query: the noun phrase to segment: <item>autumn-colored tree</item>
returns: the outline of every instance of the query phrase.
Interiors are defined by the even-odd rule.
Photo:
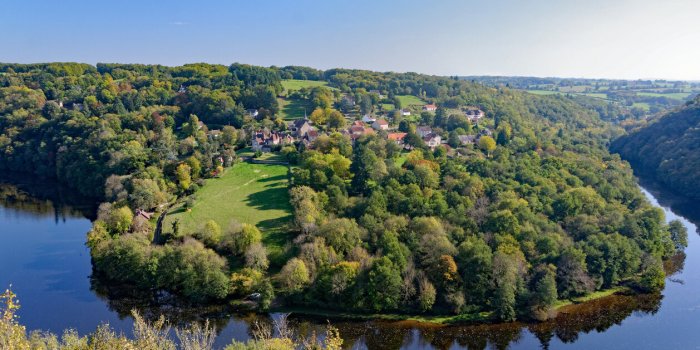
[[[490,156],[492,152],[496,149],[496,142],[492,137],[484,135],[486,136],[480,136],[478,143],[479,147]]]
[[[309,118],[314,124],[314,125],[318,126],[325,125],[329,115],[330,115],[330,111],[328,109],[328,111],[319,107],[314,110],[311,114]]]
[[[185,190],[189,189],[191,185],[191,169],[189,165],[182,163],[176,169],[176,174],[178,182],[180,189]]]

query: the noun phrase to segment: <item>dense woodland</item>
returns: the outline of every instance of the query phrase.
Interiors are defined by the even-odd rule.
[[[373,313],[464,315],[486,314],[503,321],[549,318],[558,301],[621,285],[644,291],[656,291],[664,286],[663,260],[682,250],[686,243],[681,225],[665,225],[662,210],[652,207],[638,189],[628,164],[606,150],[609,140],[624,133],[601,116],[602,105],[588,105],[564,96],[535,96],[505,88],[494,88],[453,78],[339,69],[323,71],[300,67],[268,68],[236,64],[229,66],[197,64],[174,67],[140,65],[55,63],[43,65],[0,65],[0,168],[54,178],[104,202],[88,238],[96,274],[114,284],[155,292],[166,290],[198,303],[232,301],[258,292],[262,310],[274,304]],[[314,108],[313,121],[325,133],[308,146],[300,142],[281,150],[290,162],[290,196],[294,217],[283,261],[269,261],[258,227],[234,223],[226,229],[207,222],[193,237],[174,234],[154,238],[155,222],[134,214],[136,209],[159,210],[171,203],[191,197],[207,180],[239,162],[235,151],[249,144],[251,131],[262,127],[282,130],[288,127],[280,117],[277,96],[283,93],[282,79],[322,80],[332,86],[303,89],[294,94]],[[438,111],[422,113],[418,121],[391,119],[407,135],[408,150],[388,141],[382,132],[352,140],[338,131],[356,115],[377,112],[382,101],[374,89],[391,101],[398,95],[412,95],[438,105]],[[459,133],[473,134],[481,128],[454,111],[465,106],[477,106],[487,114],[494,136],[457,155],[444,145],[430,149],[415,135],[417,123],[427,124],[447,139]],[[221,129],[221,138],[208,137],[207,129]],[[259,109],[261,117],[252,119],[246,109]],[[346,95],[353,96],[356,106],[347,105]]]
[[[696,97],[694,101],[689,101],[686,105],[660,117],[629,134],[616,140],[612,145],[612,150],[620,153],[623,157],[643,171],[651,175],[657,180],[678,193],[695,198],[700,198],[700,154],[697,149],[700,144],[700,97]]]

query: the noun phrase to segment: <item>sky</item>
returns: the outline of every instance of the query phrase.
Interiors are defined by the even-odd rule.
[[[516,76],[700,80],[700,0],[431,0],[220,0],[183,1],[175,0],[60,0],[0,0],[0,62],[27,63],[63,61],[92,63],[107,62],[176,65],[198,62],[229,64],[236,62],[267,66],[299,65],[325,69],[340,67],[400,72],[408,71],[439,75],[503,75]]]

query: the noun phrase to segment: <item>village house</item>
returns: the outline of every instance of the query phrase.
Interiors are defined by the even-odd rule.
[[[431,111],[433,112],[437,110],[437,106],[434,104],[426,104],[428,105],[424,105],[422,109],[424,110],[422,111]]]
[[[433,133],[430,134],[423,137],[423,140],[429,148],[433,149],[441,144],[442,140],[441,136],[437,134]]]
[[[396,133],[388,133],[387,135],[387,139],[394,142],[399,145],[403,146],[404,144],[404,140],[407,134],[408,133],[398,132]]]
[[[404,116],[409,116],[411,115],[411,111],[406,109],[402,109],[404,110],[401,110],[401,115]]]
[[[386,119],[381,118],[376,120],[375,121],[372,125],[372,129],[373,128],[376,130],[388,130],[389,128],[389,124]]]
[[[493,136],[493,132],[490,130],[485,128],[481,130],[480,129],[479,134],[482,136],[488,136],[492,137]]]
[[[416,129],[416,133],[422,138],[432,133],[433,132],[431,127],[427,126],[418,126]]]
[[[481,110],[477,108],[469,108],[465,113],[467,117],[470,121],[472,123],[478,123],[479,120],[485,117],[485,113]]]
[[[374,133],[374,131],[370,128],[366,126],[363,122],[359,121],[354,121],[353,123],[348,130],[348,133],[350,137],[353,142],[365,135],[369,135]]]
[[[294,142],[294,138],[290,135],[275,131],[271,131],[264,129],[266,130],[260,130],[253,132],[252,138],[252,149],[255,151],[269,152],[271,150],[272,146],[290,144]]]
[[[367,123],[372,123],[376,121],[376,118],[369,114],[365,114],[362,118],[362,122]]]
[[[201,121],[198,121],[197,125],[197,129],[200,130],[206,125]]]
[[[135,214],[136,217],[141,217],[145,219],[146,220],[150,220],[153,215],[153,213],[140,209],[136,209]]]
[[[207,133],[207,135],[210,140],[214,140],[219,138],[220,137],[222,133],[221,130],[217,130],[213,129],[215,130],[209,130]]]
[[[476,136],[472,135],[458,135],[458,139],[459,139],[461,145],[465,145],[474,144],[476,143]]]
[[[256,109],[247,109],[246,111],[250,117],[256,119],[258,117],[259,113],[260,112]]]

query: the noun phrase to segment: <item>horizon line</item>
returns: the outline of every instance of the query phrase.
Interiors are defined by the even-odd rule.
[[[333,67],[324,69],[311,66],[295,64],[275,65],[264,65],[260,64],[239,62],[226,63],[216,63],[201,61],[189,62],[178,64],[154,63],[128,62],[97,62],[93,63],[74,61],[48,61],[26,62],[8,62],[0,61],[0,65],[34,65],[64,63],[86,64],[95,67],[99,64],[143,65],[146,66],[161,66],[173,68],[189,65],[200,64],[230,66],[234,64],[241,64],[269,68],[302,67],[314,69],[325,72],[329,70],[340,69],[367,71],[379,73],[410,74],[418,74],[422,75],[448,78],[452,77],[465,78],[481,78],[485,77],[490,78],[529,78],[550,79],[573,80],[597,80],[620,81],[658,81],[685,82],[696,83],[700,82],[700,78],[670,78],[652,77],[624,78],[602,77],[568,76],[544,75],[527,75],[517,74],[511,75],[499,73],[491,74],[448,74],[450,75],[428,73],[412,71],[399,71],[364,68]]]

